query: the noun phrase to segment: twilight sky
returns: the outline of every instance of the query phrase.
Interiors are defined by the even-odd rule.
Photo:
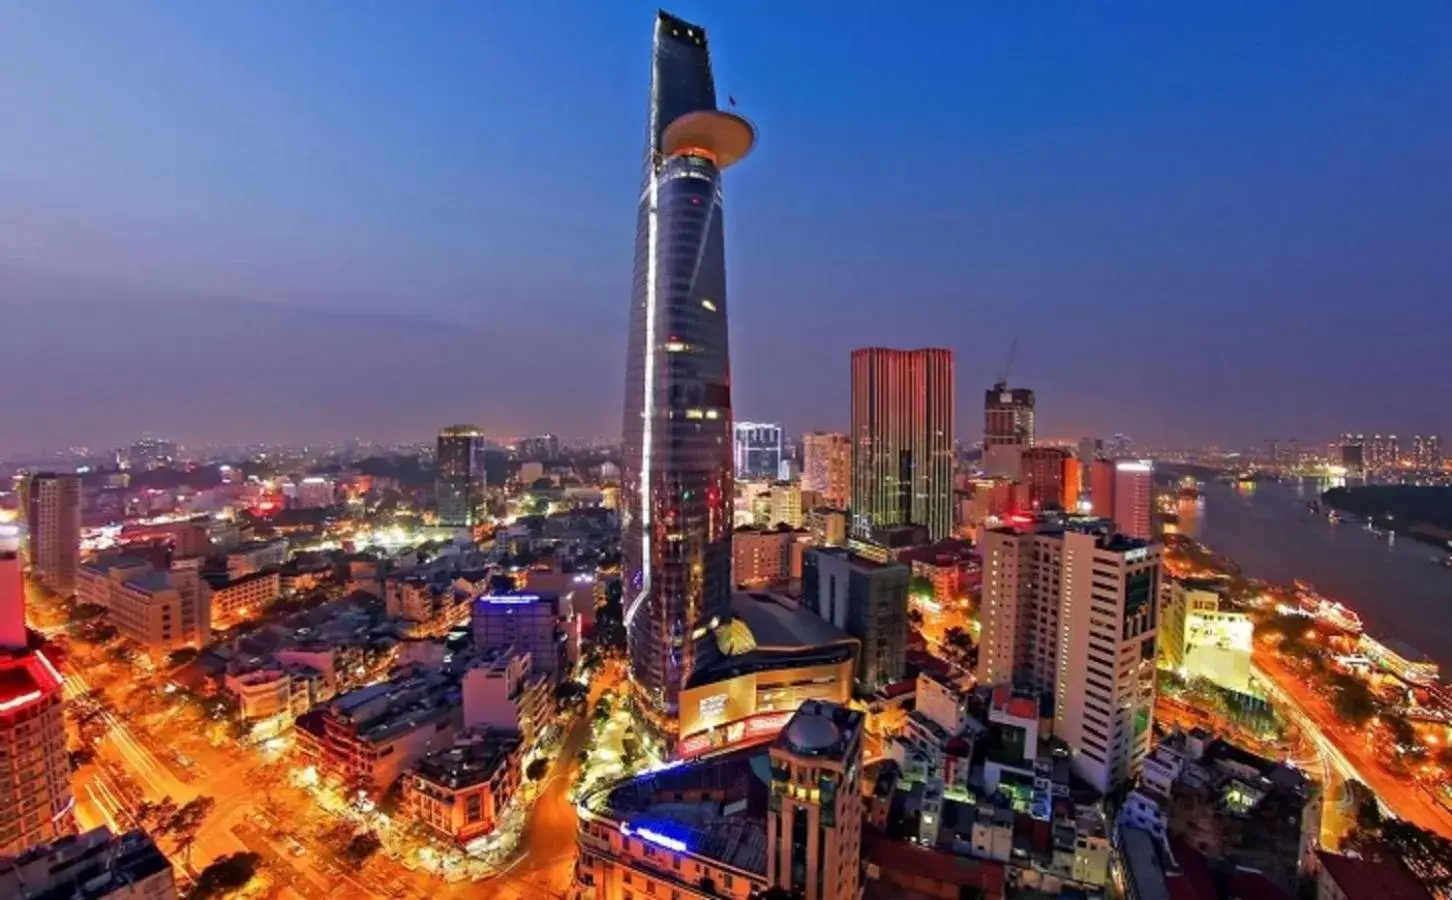
[[[727,176],[730,305],[737,419],[782,420],[792,429],[846,428],[848,350],[864,344],[946,345],[958,352],[960,437],[981,431],[981,395],[1019,336],[1013,381],[1037,389],[1043,435],[1124,433],[1158,442],[1323,440],[1338,430],[1452,432],[1452,13],[1445,2],[1004,3],[881,3],[682,0],[670,9],[709,28],[720,95],[732,94],[762,133],[755,155]],[[0,452],[123,440],[145,429],[190,441],[427,437],[441,423],[473,420],[500,437],[549,429],[568,436],[618,436],[629,279],[654,3],[626,1],[351,3],[296,0],[59,4],[29,0],[0,13],[0,384]]]

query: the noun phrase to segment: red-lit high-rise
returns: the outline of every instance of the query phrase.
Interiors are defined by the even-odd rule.
[[[25,590],[19,551],[18,528],[0,524],[0,855],[12,854],[73,832],[71,783],[62,710],[62,679],[42,651],[33,647],[25,628]]]
[[[854,350],[851,361],[852,375],[852,529],[861,536],[877,527],[912,523],[925,527],[934,540],[950,536],[953,528],[954,422],[955,369],[951,350],[935,348],[905,350],[875,347]]]

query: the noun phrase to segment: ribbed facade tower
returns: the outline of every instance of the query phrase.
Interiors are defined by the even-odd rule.
[[[730,615],[733,464],[721,173],[750,152],[755,136],[751,125],[736,115],[718,111],[705,30],[662,12],[655,23],[643,181],[639,201],[626,374],[622,471],[623,591],[632,679],[647,711],[665,727],[674,725],[681,686],[713,644],[709,628]]]

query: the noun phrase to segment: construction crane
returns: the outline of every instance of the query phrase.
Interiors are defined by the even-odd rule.
[[[1015,336],[1012,340],[1006,363],[998,378],[995,389],[999,390],[1003,390],[1007,388],[1008,380],[1016,354],[1017,344],[1017,337]]]

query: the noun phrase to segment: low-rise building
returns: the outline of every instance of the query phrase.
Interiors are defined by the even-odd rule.
[[[531,655],[506,647],[483,652],[469,664],[463,675],[461,687],[463,721],[466,728],[486,727],[493,730],[520,734],[529,748],[535,748],[549,729],[553,711],[553,684],[546,676],[533,673]]]
[[[462,721],[459,686],[439,672],[406,673],[391,680],[350,691],[312,709],[297,719],[296,744],[302,755],[324,771],[341,777],[349,789],[376,795],[385,791],[411,766],[430,752],[450,747]]]
[[[830,900],[860,897],[863,802],[858,785],[862,761],[862,714],[834,704],[808,702],[799,709],[771,746],[728,752],[614,783],[580,798],[576,880],[593,900],[641,900],[648,897],[690,900],[745,900],[772,887],[798,888],[803,900]]]
[[[1308,871],[1320,825],[1322,797],[1318,785],[1292,766],[1263,758],[1199,731],[1172,733],[1147,756],[1140,783],[1119,814],[1120,829],[1138,829],[1158,840],[1168,837],[1217,862],[1257,870],[1283,890],[1294,893],[1302,874]]]
[[[443,840],[464,844],[493,832],[521,782],[524,739],[517,733],[484,729],[467,731],[459,736],[452,747],[426,755],[411,769],[404,783],[404,809],[407,817]]]
[[[150,561],[134,556],[113,555],[99,557],[78,568],[76,585],[77,603],[108,607],[113,589],[119,584],[130,578],[139,576],[152,569]]]
[[[274,568],[239,576],[212,585],[212,615],[216,624],[221,627],[255,619],[273,602],[281,595],[281,578],[279,570]]]
[[[1377,640],[1366,634],[1362,634],[1358,646],[1359,652],[1373,663],[1405,682],[1423,687],[1434,685],[1438,682],[1440,675],[1439,665],[1425,654],[1405,642],[1393,639]]]
[[[108,606],[110,621],[123,636],[150,650],[164,652],[186,647],[200,647],[210,639],[211,617],[210,588],[195,568],[177,568],[170,571],[151,569],[132,575],[121,581],[113,581]]]
[[[845,510],[828,507],[814,507],[807,513],[807,528],[811,544],[818,547],[843,547],[847,545],[848,537],[848,517]]]
[[[732,617],[713,632],[718,653],[714,661],[694,671],[680,695],[678,755],[689,757],[743,743],[760,742],[772,738],[803,703],[814,699],[846,704],[850,699],[858,641],[785,597],[765,592],[736,592],[732,598]]]
[[[289,544],[285,537],[272,540],[252,540],[239,545],[228,551],[226,556],[227,572],[230,579],[272,567],[281,566],[287,559]]]
[[[81,835],[66,837],[49,844],[38,845],[17,856],[0,858],[0,895],[10,900],[174,900],[178,895],[172,866],[148,836],[140,830],[116,836],[103,826]]]
[[[310,666],[270,661],[262,665],[225,675],[224,688],[236,700],[241,720],[252,724],[264,733],[280,731],[292,725],[295,719],[331,695],[322,674]]]
[[[1432,900],[1432,894],[1414,875],[1398,864],[1348,856],[1323,851],[1317,853],[1316,900]]]

